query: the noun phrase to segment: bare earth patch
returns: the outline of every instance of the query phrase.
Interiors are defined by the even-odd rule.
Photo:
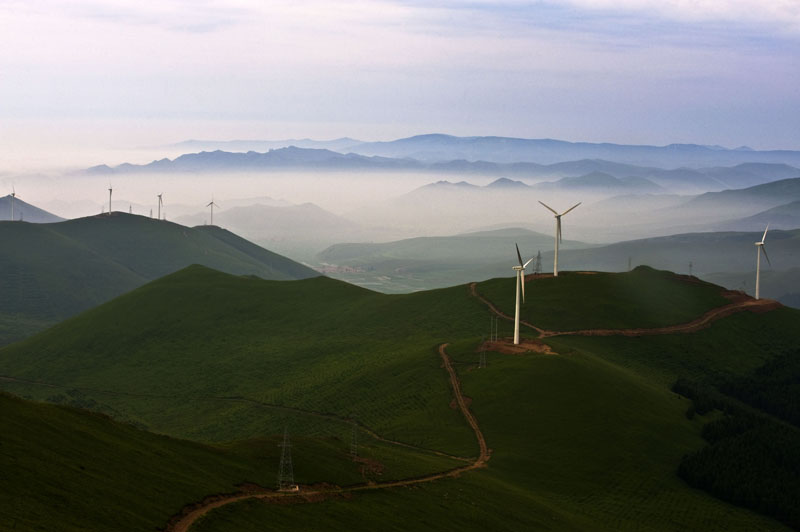
[[[504,354],[519,355],[534,353],[549,355],[558,355],[546,344],[538,339],[521,339],[520,344],[515,345],[510,337],[506,339],[500,339],[495,342],[485,342],[480,346],[479,350],[484,348],[489,351],[499,352]]]

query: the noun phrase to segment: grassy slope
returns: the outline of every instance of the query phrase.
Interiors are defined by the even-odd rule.
[[[234,274],[250,274],[269,279],[295,279],[316,276],[316,272],[291,260],[258,247],[225,230],[215,227],[188,228],[139,216],[116,213],[110,217],[97,216],[52,224],[0,223],[0,240],[5,242],[0,263],[0,291],[5,295],[0,302],[0,345],[12,342],[65,318],[109,300],[147,282],[195,263],[201,264]]]
[[[484,308],[463,287],[406,296],[385,296],[323,277],[292,283],[233,277],[200,267],[193,267],[146,286],[64,323],[34,338],[0,350],[0,374],[63,385],[65,389],[86,388],[149,396],[143,397],[94,393],[98,401],[128,414],[129,418],[157,430],[187,437],[218,441],[276,432],[285,421],[285,412],[268,418],[252,414],[256,406],[222,401],[210,405],[217,415],[209,416],[174,397],[193,400],[223,396],[244,396],[257,401],[347,416],[355,414],[361,422],[394,439],[464,455],[476,454],[476,447],[458,413],[447,406],[450,399],[446,375],[441,369],[435,345],[443,338],[475,335],[484,324]],[[314,432],[317,419],[298,415],[292,421]],[[54,393],[48,389],[16,390],[43,398]]]
[[[430,486],[360,494],[349,500],[335,500],[299,508],[245,502],[212,513],[199,530],[261,530],[265,521],[277,528],[347,530],[430,528],[448,529],[669,530],[696,528],[707,530],[780,530],[780,525],[687,488],[674,473],[682,455],[704,446],[699,434],[703,419],[686,420],[687,402],[667,390],[669,372],[689,367],[718,337],[702,338],[716,329],[675,338],[554,338],[552,343],[562,355],[513,357],[491,353],[487,370],[475,370],[477,334],[488,325],[486,308],[468,295],[465,287],[404,296],[384,296],[322,278],[288,284],[237,278],[194,267],[140,289],[24,343],[0,350],[0,372],[79,387],[104,387],[118,392],[162,394],[164,398],[94,394],[113,408],[165,431],[176,418],[185,422],[177,431],[191,435],[194,426],[204,427],[206,439],[276,433],[287,419],[321,436],[328,422],[344,441],[347,433],[333,418],[324,422],[263,407],[194,399],[195,394],[248,395],[260,400],[346,415],[356,409],[360,420],[388,435],[453,452],[475,453],[474,439],[457,413],[447,407],[451,394],[434,350],[437,342],[454,341],[450,349],[493,454],[488,468]],[[710,356],[696,371],[715,371],[735,362],[745,371],[770,355],[770,345],[795,341],[779,331],[797,322],[797,314],[780,310],[762,315],[740,314],[722,321],[726,346],[741,346],[726,357]],[[581,291],[564,291],[557,308],[579,326],[596,312]],[[707,286],[688,284],[696,298],[680,293],[666,317],[681,318],[714,299]],[[612,280],[634,288],[666,291],[674,282],[659,272],[638,271]],[[678,342],[668,361],[637,355],[639,341]],[[645,312],[629,307],[639,299],[618,300],[611,312],[632,320]],[[772,341],[748,343],[742,339],[773,320]],[[606,290],[609,282],[600,275],[574,277],[598,280],[597,291]],[[317,458],[296,459],[296,470]],[[53,394],[28,385],[26,393]],[[164,311],[164,300],[171,302],[171,311]],[[191,321],[179,311],[191,312]]]
[[[274,487],[280,450],[277,436],[212,446],[157,435],[115,422],[104,416],[62,406],[34,403],[0,393],[0,520],[0,529],[21,531],[148,530],[164,526],[169,518],[186,504],[197,501],[210,494],[235,492],[240,483],[252,482],[269,487]],[[342,484],[419,475],[424,471],[448,469],[458,464],[446,459],[373,442],[364,442],[359,449],[360,454],[388,466],[382,474],[363,474],[359,464],[349,459],[349,440],[333,438],[301,438],[292,440],[296,481],[306,483],[325,481]]]
[[[461,371],[463,385],[493,453],[488,469],[465,475],[461,480],[442,482],[419,489],[396,489],[389,492],[357,494],[353,500],[335,500],[294,509],[257,502],[240,503],[211,513],[198,527],[198,532],[257,532],[266,521],[277,529],[316,530],[408,530],[412,529],[463,530],[783,530],[773,521],[730,506],[696,490],[688,489],[674,472],[682,455],[704,445],[699,435],[703,420],[688,421],[683,414],[689,402],[646,379],[589,353],[565,351],[559,356],[507,356],[490,354],[487,369],[474,369],[475,353],[466,342],[450,349]],[[395,519],[398,511],[403,511],[404,519]]]
[[[522,319],[546,329],[557,330],[574,330],[594,328],[636,328],[659,327],[687,322],[713,308],[730,302],[721,296],[719,287],[700,281],[689,281],[670,272],[657,271],[647,267],[639,267],[628,273],[609,273],[581,274],[574,272],[559,272],[559,278],[546,277],[526,282],[526,302],[521,309]],[[479,293],[493,302],[508,315],[514,316],[515,292],[515,281],[512,277],[481,282],[477,288]]]
[[[235,491],[235,484],[245,481],[273,482],[272,468],[266,469],[263,453],[251,450],[222,449],[155,435],[113,422],[104,416],[59,406],[31,403],[0,393],[0,530],[82,531],[90,527],[95,530],[149,530],[162,525],[189,500],[198,499],[210,493]]]

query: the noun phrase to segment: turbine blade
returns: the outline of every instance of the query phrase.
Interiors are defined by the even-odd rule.
[[[769,227],[769,223],[766,228],[762,237],[761,243],[763,244],[765,240],[766,235]]]
[[[533,260],[533,258],[529,259],[523,266],[523,269],[527,267]]]
[[[562,214],[561,216],[565,215],[580,205],[583,202],[580,202],[578,203],[563,213]]]
[[[525,301],[525,279],[524,270],[520,270],[522,271],[519,271],[518,275],[520,275],[520,279],[522,290],[522,296],[523,304]]]
[[[759,247],[761,248],[761,250],[763,253],[769,265],[771,266],[771,263],[768,256],[764,245],[763,245]]]
[[[559,242],[563,241],[562,240],[562,230],[561,219],[559,216],[557,219],[557,237]]]
[[[517,244],[515,242],[516,251],[518,258],[518,260],[521,267],[523,264],[523,263],[519,249]]]
[[[549,210],[555,215],[559,215],[558,214],[555,210],[544,203],[542,201],[538,201],[539,203]]]

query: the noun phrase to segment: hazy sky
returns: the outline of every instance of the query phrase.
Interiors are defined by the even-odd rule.
[[[280,138],[290,137],[387,139],[427,132],[659,144],[678,142],[800,149],[800,0],[727,0],[403,1],[308,1],[118,0],[112,1],[0,0],[0,141],[4,146],[0,165],[44,159],[46,149],[83,163],[77,153],[170,143],[185,139]]]

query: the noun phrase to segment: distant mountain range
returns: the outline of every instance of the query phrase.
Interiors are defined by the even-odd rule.
[[[309,139],[265,140],[189,140],[168,146],[172,148],[211,151],[264,151],[294,146],[301,148],[321,148],[346,153],[394,158],[409,158],[428,163],[445,163],[469,172],[471,167],[462,163],[480,161],[486,163],[538,163],[542,165],[588,159],[599,159],[640,166],[652,166],[660,168],[730,166],[742,163],[773,163],[793,165],[800,165],[800,150],[754,150],[744,146],[732,149],[723,147],[692,144],[673,144],[665,146],[633,145],[606,143],[573,142],[551,139],[532,139],[491,136],[460,137],[442,134],[424,134],[385,142],[365,142],[349,138],[321,141]]]
[[[197,151],[213,151],[220,150],[232,152],[246,152],[253,151],[260,152],[293,146],[300,148],[327,149],[338,151],[346,151],[351,147],[364,143],[362,141],[345,137],[337,139],[324,141],[309,139],[261,140],[230,140],[226,141],[212,140],[200,140],[192,139],[169,145],[165,147]]]
[[[31,223],[51,223],[63,221],[63,219],[42,209],[28,203],[20,199],[19,196],[12,198],[11,194],[4,197],[0,197],[0,221],[11,221],[12,200],[13,202],[13,215],[14,221],[23,221]]]
[[[729,160],[730,166],[691,167],[691,160],[683,160],[677,168],[665,169],[661,167],[636,165],[607,159],[577,159],[546,164],[531,162],[498,162],[479,159],[471,160],[464,159],[436,160],[415,159],[412,154],[397,156],[379,156],[353,152],[343,153],[327,149],[290,146],[262,152],[250,151],[245,153],[216,150],[185,154],[173,159],[161,159],[142,166],[126,163],[113,167],[98,165],[84,171],[91,175],[138,173],[171,173],[176,172],[197,173],[226,171],[245,172],[258,172],[290,169],[324,171],[348,170],[353,171],[400,171],[524,178],[531,180],[557,179],[563,177],[578,177],[599,173],[619,178],[634,178],[645,179],[665,188],[687,188],[696,192],[750,186],[780,179],[800,176],[800,169],[781,162],[742,160]],[[800,164],[800,154],[797,161],[792,161]],[[743,152],[749,154],[763,152]]]
[[[326,149],[310,149],[291,146],[286,148],[274,149],[264,153],[254,152],[240,153],[220,151],[194,153],[182,155],[172,160],[166,158],[143,165],[136,165],[125,163],[112,168],[106,165],[93,166],[85,171],[89,174],[100,174],[194,172],[235,171],[260,171],[291,168],[300,169],[341,170],[394,170],[423,169],[424,165],[418,161],[364,156],[352,153],[344,154]]]
[[[571,142],[549,139],[528,139],[486,136],[474,137],[460,137],[438,134],[427,134],[386,142],[369,142],[350,147],[350,151],[364,155],[400,158],[408,157],[427,162],[439,162],[456,160],[485,161],[501,163],[528,162],[547,164],[584,159],[600,159],[643,166],[654,166],[663,168],[717,166],[727,166],[743,163],[780,163],[792,165],[800,165],[800,151],[781,150],[759,151],[744,147],[729,149],[717,146],[705,146],[693,144],[674,144],[666,146],[626,145],[607,143]]]
[[[267,279],[285,280],[313,277],[320,274],[311,269],[253,244],[228,231],[213,226],[189,228],[169,222],[115,212],[110,216],[106,215],[84,218],[53,224],[0,223],[0,238],[4,244],[0,272],[0,344],[6,343],[108,300],[152,280],[194,264],[199,264],[237,275],[254,275]]]

